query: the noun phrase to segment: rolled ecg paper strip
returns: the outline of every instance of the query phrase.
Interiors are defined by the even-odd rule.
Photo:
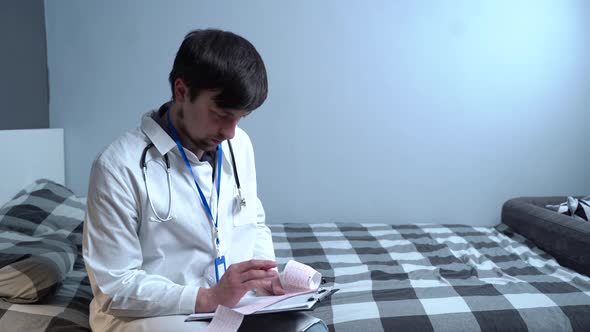
[[[265,307],[285,299],[301,294],[313,292],[318,288],[321,282],[321,274],[309,266],[292,260],[290,260],[285,267],[279,278],[283,287],[286,291],[286,295],[262,297],[261,300],[242,306],[239,305],[232,309],[219,305],[216,311],[214,317],[206,331],[209,332],[220,332],[237,331],[242,321],[244,315],[249,315]]]
[[[285,268],[280,276],[280,280],[283,287],[287,292],[299,290],[307,290],[312,289],[314,290],[318,288],[321,282],[321,274],[310,266],[291,260],[286,264]]]

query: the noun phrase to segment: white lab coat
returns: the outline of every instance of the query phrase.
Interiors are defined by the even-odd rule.
[[[100,331],[125,329],[124,322],[135,318],[193,313],[199,287],[212,287],[215,283],[214,260],[216,252],[213,240],[212,225],[198,195],[197,189],[173,139],[146,113],[142,119],[141,128],[128,132],[106,148],[93,163],[90,179],[83,242],[83,253],[94,297],[90,307],[90,321],[92,329]],[[275,260],[271,234],[265,223],[265,214],[257,194],[255,163],[251,141],[243,130],[237,128],[232,143],[241,186],[247,205],[241,209],[237,209],[236,188],[228,144],[224,141],[218,223],[221,253],[225,256],[227,265],[255,258]],[[167,152],[171,164],[172,210],[175,219],[164,223],[153,222],[154,216],[148,201],[140,164],[141,152],[151,140],[154,144],[147,155],[150,195],[159,216],[167,216],[168,193],[163,155]],[[207,162],[200,162],[193,153],[184,149],[203,192],[213,210],[215,217],[217,195],[212,179],[212,166]]]

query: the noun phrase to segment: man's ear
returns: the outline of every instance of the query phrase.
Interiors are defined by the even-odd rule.
[[[182,103],[184,102],[185,98],[188,98],[188,88],[184,82],[181,78],[177,78],[174,83],[174,93],[175,101]]]

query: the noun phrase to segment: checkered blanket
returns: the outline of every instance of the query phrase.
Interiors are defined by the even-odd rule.
[[[34,332],[39,331],[58,332],[90,331],[88,310],[92,295],[91,289],[81,256],[78,256],[73,269],[67,276],[55,295],[37,303],[31,304],[14,304],[0,301],[0,331],[23,332]]]
[[[89,331],[88,308],[92,295],[81,252],[82,243],[81,239],[85,205],[85,200],[76,196],[66,188],[48,180],[39,180],[19,193],[0,209],[0,251],[5,259],[1,270],[0,283],[16,282],[15,288],[28,288],[32,294],[26,294],[27,298],[10,299],[11,302],[37,302],[33,304],[22,304],[0,301],[0,331]],[[28,257],[36,259],[32,265],[27,261]],[[39,270],[39,262],[49,264]],[[42,288],[48,284],[52,287],[48,289]]]
[[[582,331],[590,331],[590,279],[558,265],[556,261],[504,225],[492,228],[457,225],[403,225],[349,224],[287,224],[271,225],[277,258],[281,266],[291,259],[310,265],[323,274],[327,281],[340,290],[312,313],[327,323],[330,331]]]

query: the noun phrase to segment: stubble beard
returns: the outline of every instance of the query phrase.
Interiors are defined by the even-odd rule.
[[[179,130],[183,135],[188,142],[185,143],[187,149],[191,150],[195,154],[199,151],[205,152],[207,151],[211,151],[216,149],[216,145],[212,144],[210,140],[206,139],[200,139],[192,137],[185,124],[183,120],[184,118],[184,112],[182,107],[180,107],[178,112],[179,124]]]

